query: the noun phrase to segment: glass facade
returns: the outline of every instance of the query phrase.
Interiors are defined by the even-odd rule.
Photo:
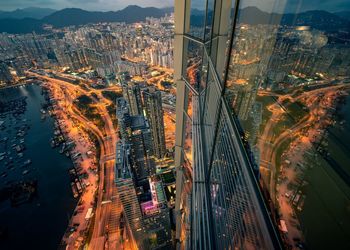
[[[350,167],[349,148],[350,141],[348,97],[350,78],[350,25],[347,19],[324,5],[312,6],[309,1],[207,0],[181,0],[175,2],[175,78],[177,85],[177,128],[175,161],[177,169],[177,242],[186,249],[255,249],[302,248],[306,246],[314,249],[331,248],[336,244],[349,247],[350,217]],[[319,227],[319,220],[327,221],[327,226]]]
[[[180,61],[174,71],[181,72],[177,84],[177,132],[182,138],[177,142],[176,155],[178,165],[177,188],[178,198],[177,197],[178,219],[177,223],[178,229],[177,238],[187,249],[211,249],[252,248],[271,249],[281,247],[258,188],[254,173],[245,153],[237,128],[233,126],[230,110],[224,99],[224,71],[231,33],[228,27],[233,24],[231,9],[234,3],[215,1],[187,1],[182,3],[184,10],[183,30],[180,36],[175,37],[179,52],[174,53],[180,56],[174,60]],[[176,15],[180,12],[179,8],[176,4],[175,9]]]

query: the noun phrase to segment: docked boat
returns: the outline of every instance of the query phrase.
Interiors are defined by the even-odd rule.
[[[25,165],[29,165],[33,162],[29,159],[25,161],[24,164]]]
[[[78,193],[76,189],[76,186],[74,182],[72,182],[71,185],[72,191],[73,193],[73,197],[76,198],[78,197]]]
[[[29,172],[29,170],[25,170],[21,173],[24,175],[28,174]]]

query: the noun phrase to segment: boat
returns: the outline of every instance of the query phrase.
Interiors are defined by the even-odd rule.
[[[22,145],[17,145],[15,148],[17,152],[18,153],[23,151],[25,147]]]
[[[76,179],[76,182],[75,182],[77,189],[80,195],[82,192],[82,188],[80,183],[79,180]]]
[[[25,170],[21,173],[24,175],[28,174],[29,172],[29,170]]]
[[[78,197],[78,193],[76,189],[76,186],[74,182],[72,182],[71,185],[72,191],[73,193],[73,197],[76,198]]]
[[[28,165],[32,163],[30,159],[29,159],[25,161],[24,164],[24,165]]]
[[[1,156],[0,159],[1,162],[4,158],[4,156]]]

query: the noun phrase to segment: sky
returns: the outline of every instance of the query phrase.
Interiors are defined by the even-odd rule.
[[[124,8],[129,5],[138,5],[142,7],[166,7],[173,6],[175,0],[0,0],[0,10],[8,11],[13,10],[18,8],[35,7],[50,8],[59,10],[59,9],[75,7],[87,10],[104,11],[115,11]]]
[[[350,0],[241,0],[241,7],[254,6],[264,11],[270,12],[285,13],[294,13],[301,12],[309,10],[325,10],[331,12],[343,11],[345,10],[350,11]],[[203,3],[206,0],[192,0],[192,8],[203,9]]]
[[[166,7],[173,6],[175,0],[0,0],[0,10],[13,10],[18,8],[35,7],[41,7],[57,9],[57,10],[70,7],[75,7],[87,10],[106,11],[123,9],[125,7],[129,5],[138,5],[144,7]],[[300,12],[300,10],[315,10],[313,9],[325,10],[332,12],[346,10],[350,10],[350,0],[241,0],[242,7],[251,6],[255,6],[265,11],[272,12]],[[192,7],[200,9],[204,4],[205,0],[193,0]]]
[[[276,0],[243,0],[243,6],[255,6],[265,11],[271,12],[286,13],[295,13],[310,10],[325,10],[329,12],[346,11],[350,10],[350,0]]]

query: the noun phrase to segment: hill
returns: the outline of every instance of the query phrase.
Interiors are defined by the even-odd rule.
[[[159,18],[172,11],[172,8],[158,9],[159,8],[149,7],[143,8],[135,5],[131,5],[122,10],[105,12],[97,11],[88,11],[77,8],[67,8],[53,13],[40,19],[29,18],[17,19],[12,17],[0,19],[0,32],[15,33],[29,33],[34,31],[38,33],[44,32],[42,26],[45,24],[50,24],[57,28],[59,28],[74,25],[82,25],[91,23],[108,22],[121,22],[132,23],[142,21],[144,21],[146,17],[152,17]]]
[[[343,12],[339,12],[333,13],[336,15],[344,19],[346,19],[350,21],[350,11],[341,11]]]
[[[48,8],[42,8],[32,7],[28,7],[30,8],[18,9],[17,9],[13,11],[0,11],[0,19],[5,19],[10,18],[19,19],[28,18],[41,19],[55,12],[56,10]]]

